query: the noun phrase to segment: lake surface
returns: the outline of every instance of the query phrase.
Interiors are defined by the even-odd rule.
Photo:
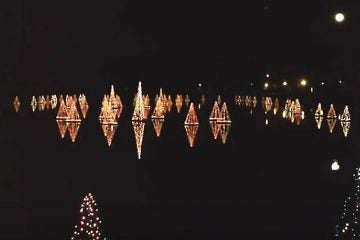
[[[127,101],[119,119],[119,123],[110,148],[98,119],[102,98],[87,96],[90,108],[86,119],[82,121],[74,143],[67,132],[62,140],[55,117],[57,110],[31,111],[29,96],[19,98],[22,104],[18,113],[13,110],[12,103],[13,99],[9,99],[9,108],[1,113],[1,138],[0,190],[1,202],[0,239],[70,239],[75,225],[80,223],[79,211],[82,198],[90,191],[95,196],[103,222],[101,232],[109,239],[296,239],[333,239],[346,223],[358,234],[359,228],[350,213],[343,220],[344,201],[354,194],[356,183],[353,175],[359,165],[358,159],[360,138],[358,112],[352,110],[355,104],[328,97],[327,99],[313,98],[300,99],[304,106],[305,118],[298,124],[282,117],[286,97],[279,96],[280,109],[275,116],[272,110],[265,115],[259,95],[257,107],[253,109],[234,105],[234,96],[229,96],[227,101],[232,123],[224,145],[220,134],[215,141],[208,119],[215,96],[208,96],[204,106],[196,110],[200,121],[193,148],[189,143],[184,125],[187,109],[184,105],[178,114],[175,107],[167,114],[159,138],[150,119],[145,122],[141,159],[137,156],[135,136],[131,120],[133,108]],[[331,134],[325,117],[319,130],[313,115],[319,101],[323,102],[324,113],[328,110],[330,103],[334,103],[337,113],[342,113],[345,104],[349,105],[352,116],[350,131],[345,138],[339,119]],[[338,171],[332,171],[331,166],[336,159],[341,167]]]

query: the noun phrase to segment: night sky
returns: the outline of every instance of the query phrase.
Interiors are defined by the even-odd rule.
[[[358,75],[358,71],[353,69],[359,64],[359,32],[360,16],[357,12],[360,6],[356,1],[240,1],[205,2],[201,1],[107,1],[103,2],[43,1],[2,1],[1,6],[1,66],[3,79],[32,86],[39,84],[81,87],[85,83],[93,85],[112,82],[126,84],[141,80],[168,86],[179,86],[201,81],[217,87],[226,83],[240,83],[246,81],[261,81],[265,73],[270,72],[275,79],[295,79],[302,75],[318,78],[353,78]],[[338,25],[334,20],[334,14],[339,10],[347,15],[344,23]]]

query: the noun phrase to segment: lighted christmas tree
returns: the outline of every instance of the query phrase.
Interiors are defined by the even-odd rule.
[[[156,105],[159,98],[159,95],[157,93],[154,99],[154,104]]]
[[[71,139],[72,142],[74,143],[76,140],[81,123],[79,122],[68,122],[68,129]]]
[[[265,108],[265,112],[269,112],[272,108],[272,101],[271,97],[266,97],[265,100],[264,104]]]
[[[139,121],[132,121],[132,123],[134,130],[136,143],[137,153],[138,159],[141,159],[142,144],[143,140],[145,124],[145,122]]]
[[[133,111],[132,121],[143,121],[144,119],[144,104],[142,96],[142,89],[141,82],[139,82],[138,87],[138,91],[136,96],[134,112]]]
[[[230,131],[231,126],[230,124],[222,123],[224,124],[219,124],[220,132],[221,139],[223,144],[225,144],[229,133]]]
[[[189,107],[190,101],[190,96],[187,94],[186,93],[185,99],[185,103],[186,107]]]
[[[341,123],[340,121],[343,132],[344,136],[347,137],[350,129],[350,121],[341,121]]]
[[[161,132],[164,121],[164,119],[160,119],[159,118],[155,119],[152,119],[152,121],[154,128],[157,137],[160,137]]]
[[[57,106],[58,100],[56,95],[52,95],[50,100],[51,108],[51,109],[55,109]]]
[[[321,103],[318,103],[318,104],[317,108],[315,112],[315,117],[318,118],[319,117],[323,117],[323,111]]]
[[[172,95],[168,95],[167,102],[167,112],[170,112],[172,108],[173,104],[173,102],[171,96]]]
[[[335,235],[336,239],[354,239],[352,240],[360,239],[360,229],[359,222],[360,218],[359,214],[360,214],[359,210],[360,204],[360,171],[357,167],[354,176],[354,183],[352,188],[353,190],[349,195],[344,202],[343,211],[340,222],[336,227]]]
[[[323,117],[317,117],[316,119],[315,117],[316,124],[318,129],[320,130],[321,128],[322,123],[323,119]]]
[[[252,104],[254,108],[255,108],[257,104],[257,99],[255,95],[252,100]]]
[[[67,119],[67,121],[76,122],[80,122],[81,120],[76,104],[76,101],[71,101],[71,104],[68,110],[68,113],[69,119]]]
[[[194,145],[194,141],[195,143],[196,136],[198,129],[198,125],[185,125],[185,128],[186,132],[190,147],[193,147]]]
[[[80,224],[75,226],[74,232],[70,240],[106,240],[106,239],[101,232],[101,228],[102,222],[99,215],[99,211],[97,207],[97,204],[92,194],[88,193],[84,198],[81,204],[80,213]]]
[[[70,118],[70,116],[68,114],[67,108],[65,103],[63,99],[60,103],[60,104],[57,115],[56,119],[59,120],[69,120]]]
[[[79,98],[80,109],[83,117],[85,119],[87,115],[87,113],[89,109],[89,104],[88,104],[86,96],[83,94],[84,95],[79,95],[81,96],[81,100],[80,102],[80,96]]]
[[[227,107],[226,102],[223,102],[223,104],[221,110],[221,118],[216,120],[218,123],[231,123],[230,115],[228,110]]]
[[[175,104],[177,109],[178,114],[180,112],[182,107],[183,101],[182,95],[177,95],[175,100]]]
[[[65,100],[62,94],[59,96],[58,102],[60,103],[62,101],[66,102],[65,101]]]
[[[329,118],[328,117],[327,122],[329,128],[329,132],[332,133],[337,121],[337,119],[335,118]]]
[[[18,96],[16,96],[14,100],[13,105],[16,113],[17,112],[18,112],[20,107],[20,103],[21,104]]]
[[[187,125],[197,125],[199,124],[198,120],[194,107],[193,103],[191,103],[190,106],[186,119],[184,124]]]
[[[64,139],[65,136],[68,128],[68,123],[62,120],[57,120],[57,123],[59,130],[61,138]]]
[[[45,97],[43,96],[38,96],[38,102],[37,100],[38,106],[38,111],[43,111],[45,108],[45,102],[46,104],[45,99]]]
[[[101,111],[99,117],[100,122],[103,124],[117,124],[116,117],[110,104],[108,97],[105,94],[102,101],[102,106]]]
[[[234,99],[234,103],[236,106],[240,106],[241,102],[241,97],[239,95],[235,95]]]
[[[214,139],[216,140],[218,136],[220,128],[220,125],[215,122],[217,121],[210,121],[210,126]]]
[[[102,128],[104,135],[105,136],[109,147],[111,146],[114,136],[118,126],[118,124],[101,124],[102,126]]]
[[[245,105],[246,107],[250,107],[251,105],[251,100],[249,96],[245,96],[245,101],[244,99]]]
[[[47,110],[49,110],[51,106],[50,96],[48,94],[45,99],[45,106]]]
[[[301,106],[299,99],[295,99],[294,106],[294,114],[301,114],[302,109]]]
[[[211,121],[215,121],[221,119],[222,117],[220,109],[218,105],[218,103],[219,102],[215,101],[210,115],[209,120]]]
[[[165,115],[164,117],[164,109],[163,104],[160,97],[159,99],[158,97],[158,100],[154,109],[153,113],[151,117],[153,119],[164,119]]]
[[[35,96],[33,96],[31,100],[31,103],[30,103],[32,111],[35,112],[37,106],[37,102]]]
[[[150,98],[148,94],[147,93],[144,97],[144,101],[143,99],[144,103],[144,108],[146,109],[150,109],[151,108],[150,103]]]
[[[332,119],[330,118],[335,118],[336,119],[337,118],[335,110],[333,104],[331,104],[327,115],[327,118]]]
[[[351,118],[349,110],[347,105],[346,105],[342,114],[340,118],[341,121],[351,121]]]

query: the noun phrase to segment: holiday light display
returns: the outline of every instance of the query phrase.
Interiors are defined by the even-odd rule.
[[[347,105],[346,105],[342,114],[340,117],[340,120],[343,121],[351,121],[351,118],[349,110]]]
[[[236,106],[240,106],[241,104],[241,96],[237,95],[235,95],[234,99],[234,103]]]
[[[164,119],[155,118],[157,119],[152,119],[153,126],[157,137],[160,137],[161,132],[164,121]]]
[[[45,99],[45,97],[43,96],[38,96],[37,104],[38,108],[38,111],[43,111],[45,108],[45,102],[46,104]]]
[[[182,95],[177,94],[179,95],[176,96],[175,103],[177,110],[178,114],[180,112],[182,107],[183,101]]]
[[[223,102],[223,104],[221,110],[221,118],[216,120],[218,123],[231,123],[230,115],[228,110],[227,107],[226,102]]]
[[[329,110],[327,114],[327,118],[330,119],[336,118],[335,119],[337,118],[335,110],[333,104],[331,104]]]
[[[164,119],[165,116],[164,115],[165,110],[164,109],[163,103],[161,99],[162,98],[158,98],[158,100],[154,109],[153,113],[151,117],[151,119]]]
[[[210,121],[210,127],[215,141],[217,139],[220,129],[220,125],[215,122],[217,121]]]
[[[341,126],[343,131],[344,136],[347,137],[350,130],[350,121],[340,121]]]
[[[273,103],[271,97],[266,97],[264,101],[265,112],[269,112],[272,108]]]
[[[166,105],[167,103],[167,112],[171,112],[172,106],[173,106],[173,102],[170,94],[169,93],[167,100]]]
[[[70,105],[67,106],[67,112],[69,119],[66,119],[66,121],[77,122],[81,122],[81,120],[78,110],[76,106],[76,101],[72,100],[74,101],[69,101]]]
[[[21,104],[18,96],[16,96],[14,100],[13,105],[16,113],[17,111],[18,113]]]
[[[74,143],[76,140],[80,127],[81,123],[79,122],[70,122],[66,123],[68,124],[68,129],[71,139],[72,142]]]
[[[142,89],[141,82],[139,82],[138,85],[138,89],[135,102],[135,106],[132,118],[132,121],[143,121],[144,119],[144,104],[142,96]]]
[[[64,139],[65,136],[68,129],[68,123],[64,121],[58,120],[57,119],[57,123],[61,138]]]
[[[55,109],[57,106],[58,100],[56,95],[52,95],[51,98],[50,102],[51,104],[51,109]]]
[[[99,211],[97,207],[97,204],[92,194],[88,193],[84,198],[81,204],[80,213],[80,224],[75,226],[75,228],[71,240],[107,240],[101,233],[101,228],[102,222],[99,215]]]
[[[257,105],[257,99],[255,95],[252,100],[252,106],[255,108]]]
[[[79,104],[82,115],[84,119],[86,118],[88,110],[89,110],[89,104],[88,104],[86,96],[84,94],[80,94],[79,97]]]
[[[184,102],[185,100],[185,106],[188,107],[189,107],[190,102],[191,100],[190,101],[190,97],[187,93],[186,95],[185,98]]]
[[[148,119],[148,117],[150,113],[151,106],[150,105],[150,99],[148,95],[148,94],[144,95],[143,94],[144,110],[144,119]]]
[[[360,201],[360,169],[357,167],[354,175],[354,181],[353,190],[346,199],[343,206],[343,211],[340,222],[335,229],[335,235],[336,239],[354,239],[352,240],[360,239],[359,213]]]
[[[132,121],[133,129],[134,129],[135,137],[137,152],[138,159],[141,159],[142,146],[143,138],[144,134],[145,122],[139,121]]]
[[[57,120],[61,120],[66,121],[64,120],[69,120],[70,118],[68,114],[66,105],[64,101],[65,100],[61,100],[60,104],[56,118]]]
[[[193,147],[194,145],[194,141],[195,143],[196,136],[198,129],[198,125],[185,125],[185,128],[186,132],[190,147]]]
[[[108,124],[101,124],[104,135],[105,136],[109,147],[112,145],[113,139],[118,126],[118,124],[106,123]]]
[[[230,132],[231,124],[225,123],[221,123],[223,124],[219,124],[219,128],[221,139],[223,144],[226,144],[226,141],[228,136]]]
[[[105,94],[102,101],[101,113],[100,111],[99,119],[102,124],[117,124],[116,116],[111,106],[109,99]]]
[[[246,107],[250,107],[251,104],[251,100],[249,96],[245,96],[244,100],[245,106]]]
[[[45,99],[45,106],[47,110],[49,110],[51,106],[50,96],[48,94]]]
[[[184,123],[186,125],[197,125],[199,124],[197,116],[194,108],[194,104],[192,103],[191,102],[190,107],[188,113],[186,117],[186,119]]]
[[[323,111],[321,103],[318,103],[318,104],[317,108],[315,112],[315,116],[316,118],[319,117],[323,117]]]
[[[335,118],[329,118],[328,117],[327,122],[329,128],[329,132],[332,133],[337,121],[337,119]]]
[[[217,101],[215,101],[210,115],[209,120],[212,121],[216,121],[222,118],[222,115]]]
[[[302,110],[301,105],[299,99],[296,98],[293,106],[293,110],[294,114],[301,114]]]
[[[321,128],[322,122],[323,121],[323,117],[316,117],[315,119],[317,127],[320,131]]]

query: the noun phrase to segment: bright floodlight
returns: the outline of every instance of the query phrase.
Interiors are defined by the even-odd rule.
[[[283,81],[282,85],[285,86],[289,85],[288,84],[287,81]]]
[[[339,170],[340,166],[337,160],[334,160],[331,166],[331,168],[334,172],[335,171]]]
[[[306,86],[307,84],[307,80],[303,79],[300,81],[300,85],[302,86]]]
[[[340,23],[344,21],[345,17],[344,14],[341,13],[337,13],[335,16],[335,18],[336,22]]]
[[[264,88],[267,89],[269,87],[269,83],[265,82],[264,84]]]
[[[268,74],[266,74],[266,78],[269,78],[271,76]]]

